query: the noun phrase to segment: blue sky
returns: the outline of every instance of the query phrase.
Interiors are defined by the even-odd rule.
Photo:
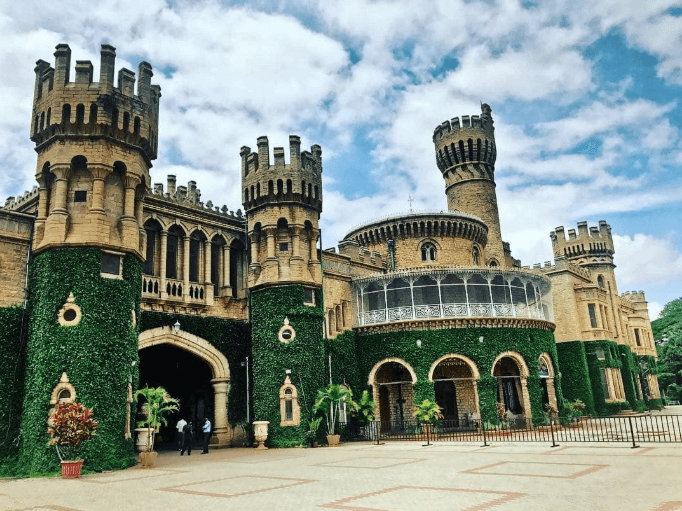
[[[552,259],[548,232],[560,224],[572,229],[578,221],[607,220],[613,228],[620,291],[645,289],[654,317],[665,303],[682,295],[682,150],[679,137],[682,126],[682,3],[660,0],[645,2],[597,1],[545,2],[433,0],[422,5],[406,0],[283,1],[233,2],[201,1],[29,2],[0,2],[0,28],[3,33],[0,86],[4,109],[0,124],[0,187],[5,196],[20,194],[34,184],[35,155],[28,137],[35,60],[53,61],[54,45],[65,42],[72,47],[72,61],[91,59],[98,75],[99,45],[105,42],[117,47],[117,67],[135,69],[142,58],[155,66],[154,82],[162,86],[159,158],[151,171],[154,182],[165,182],[165,174],[176,173],[179,182],[196,180],[205,200],[237,210],[239,205],[239,147],[255,145],[256,137],[268,134],[272,147],[286,144],[289,134],[301,134],[304,147],[319,143],[323,147],[325,204],[322,220],[325,246],[332,246],[352,227],[366,220],[408,210],[411,196],[416,210],[440,210],[446,207],[443,182],[435,164],[431,135],[435,126],[452,117],[479,113],[481,100],[492,106],[498,149],[496,178],[503,236],[512,245],[513,255],[528,264]]]

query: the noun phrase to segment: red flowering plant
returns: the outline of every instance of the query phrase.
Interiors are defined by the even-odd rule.
[[[92,410],[79,403],[58,403],[53,410],[48,421],[48,428],[47,432],[50,437],[49,444],[54,445],[61,461],[65,461],[59,448],[61,447],[65,455],[70,455],[74,454],[74,448],[79,446],[83,442],[91,439],[96,433],[99,424],[94,420]]]

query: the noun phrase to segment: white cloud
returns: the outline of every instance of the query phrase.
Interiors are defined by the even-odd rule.
[[[679,283],[682,279],[682,253],[679,249],[679,238],[676,244],[673,237],[662,238],[643,233],[638,233],[632,236],[613,235],[613,237],[618,265],[616,271],[621,292],[630,288],[645,289],[652,284],[671,283]]]

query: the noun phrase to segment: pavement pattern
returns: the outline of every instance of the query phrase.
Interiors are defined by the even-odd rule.
[[[581,510],[646,511],[682,511],[682,444],[644,444],[635,450],[624,444],[563,444],[556,448],[536,443],[499,443],[484,448],[478,443],[442,442],[424,446],[418,441],[382,444],[350,443],[337,447],[256,450],[251,448],[214,449],[207,455],[180,456],[175,452],[161,452],[153,469],[142,469],[139,465],[123,471],[86,475],[79,479],[41,478],[0,481],[0,510],[104,511],[113,510],[149,511],[194,510],[272,510],[421,511],[429,508],[441,511]]]

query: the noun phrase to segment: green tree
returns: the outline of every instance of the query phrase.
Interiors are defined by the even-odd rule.
[[[665,306],[658,319],[652,322],[652,328],[656,342],[657,351],[659,359],[657,366],[658,379],[662,391],[669,400],[676,400],[682,402],[682,297],[670,302]]]

